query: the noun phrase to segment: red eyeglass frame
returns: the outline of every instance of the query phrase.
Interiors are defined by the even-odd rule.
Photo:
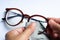
[[[14,25],[9,24],[6,19],[6,23],[11,26],[15,26],[20,24],[23,20],[24,17],[27,17],[28,19],[28,23],[30,19],[31,18],[35,16],[44,18],[46,21],[47,22],[48,22],[47,18],[41,15],[34,15],[30,16],[26,14],[22,14],[24,13],[19,9],[15,8],[6,8],[5,17],[6,18],[7,13],[11,10],[15,10],[19,11],[22,15],[22,18],[19,23],[18,23]]]

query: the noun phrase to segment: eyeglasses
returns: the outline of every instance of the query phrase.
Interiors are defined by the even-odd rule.
[[[47,28],[51,29],[47,26],[49,26],[48,23],[48,19],[41,15],[34,15],[30,16],[26,14],[23,13],[20,9],[14,8],[6,8],[5,17],[1,19],[3,20],[10,26],[16,26],[22,23],[23,23],[24,19],[26,22],[26,23],[31,22],[36,22],[37,24],[36,28],[37,26],[36,31],[40,31],[38,33],[38,35],[43,33],[44,34],[48,37],[50,38],[48,34],[46,34],[47,30],[46,32]]]

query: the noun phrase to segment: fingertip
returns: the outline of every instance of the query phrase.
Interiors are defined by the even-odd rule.
[[[28,26],[29,28],[34,30],[36,25],[36,24],[37,23],[33,22]]]
[[[49,24],[51,27],[54,23],[54,20],[50,19],[52,20],[49,20]]]
[[[59,31],[60,31],[60,25],[58,23],[51,19],[49,22],[50,27],[54,30]]]
[[[30,35],[34,32],[36,23],[32,23],[29,25],[28,26],[24,31],[22,34],[23,34],[23,36],[27,37],[32,36]]]
[[[34,31],[36,27],[35,28],[36,24],[37,23],[33,22],[29,25],[28,26],[26,29],[26,30],[30,30],[31,33],[34,32]]]
[[[54,31],[55,25],[55,21],[51,19],[50,21],[49,19],[49,25]]]

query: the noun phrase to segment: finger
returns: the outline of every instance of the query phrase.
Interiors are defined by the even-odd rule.
[[[34,31],[35,30],[35,26],[36,24],[35,23],[31,23],[22,34],[22,37],[28,38]]]
[[[51,17],[53,18],[49,18],[47,19],[51,19],[60,24],[60,18],[55,18]]]
[[[60,25],[53,20],[51,20],[50,19],[49,24],[51,27],[53,29],[57,31],[60,31]]]
[[[18,35],[23,32],[24,28],[21,28],[17,29],[10,31],[6,34],[6,37],[12,37],[10,38],[15,37]]]
[[[15,32],[16,30],[18,34],[20,34],[25,30],[24,27],[22,28],[15,29]]]

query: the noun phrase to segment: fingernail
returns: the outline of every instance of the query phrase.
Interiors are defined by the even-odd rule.
[[[49,22],[49,24],[55,23],[53,22],[55,21],[51,19]]]
[[[54,33],[54,37],[57,38],[58,36],[58,34],[56,33]]]
[[[53,22],[55,21],[51,19],[50,21]]]
[[[36,23],[34,22],[32,22],[32,25],[31,27],[34,31],[36,27]]]
[[[37,24],[34,22],[31,23],[33,27],[34,26]]]
[[[28,28],[32,28],[30,29],[35,30],[36,23],[34,22],[32,22],[32,24],[31,22],[29,26],[28,24]]]
[[[54,23],[55,22],[51,19],[50,21],[49,19],[49,23],[50,27],[52,27]]]
[[[30,27],[35,27],[36,25],[35,21],[34,23],[33,21],[30,25],[32,26]]]

